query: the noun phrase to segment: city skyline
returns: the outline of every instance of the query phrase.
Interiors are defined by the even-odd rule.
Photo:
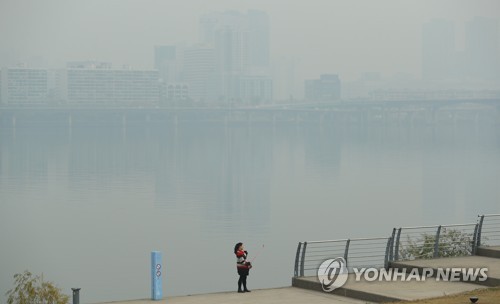
[[[154,68],[152,49],[155,45],[168,45],[191,46],[201,39],[198,21],[200,16],[213,12],[259,10],[267,12],[270,20],[270,61],[275,69],[290,69],[289,65],[293,65],[299,85],[304,79],[314,78],[323,73],[337,73],[346,81],[357,80],[364,72],[378,72],[386,78],[398,74],[411,74],[420,79],[421,73],[421,33],[423,24],[433,19],[445,19],[457,24],[457,49],[464,49],[465,23],[478,16],[499,20],[500,5],[495,1],[442,1],[429,6],[429,1],[411,1],[404,4],[397,1],[358,2],[340,1],[332,3],[328,1],[318,1],[313,5],[306,6],[298,3],[255,1],[248,3],[244,1],[213,1],[209,4],[199,1],[190,1],[169,5],[156,1],[108,1],[104,3],[96,1],[66,3],[53,0],[42,4],[31,1],[16,2],[4,0],[0,6],[0,35],[3,45],[0,51],[0,66],[11,66],[22,61],[32,66],[61,67],[66,61],[87,60],[110,61],[117,66],[127,64],[139,69]]]

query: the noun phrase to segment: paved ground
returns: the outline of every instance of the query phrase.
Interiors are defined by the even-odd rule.
[[[392,263],[394,266],[401,267],[405,267],[409,269],[413,267],[424,268],[433,268],[435,269],[439,267],[446,268],[451,268],[455,267],[462,268],[480,268],[484,267],[488,268],[488,279],[495,283],[496,286],[500,280],[500,259],[478,256],[467,256],[463,257],[443,258],[423,260],[404,261],[400,262]]]
[[[361,304],[370,303],[340,296],[292,287],[285,287],[283,288],[253,290],[249,293],[228,292],[176,297],[169,297],[164,300],[159,301],[143,300],[101,303],[104,304],[135,304],[156,303],[160,304],[164,303],[169,304],[196,304],[200,303],[207,304],[252,304],[256,303],[263,304],[301,304],[305,303],[324,304]]]
[[[334,291],[338,295],[322,292],[316,277],[308,277],[296,278],[308,289],[292,287],[287,287],[270,289],[254,290],[250,293],[227,292],[175,297],[169,297],[161,301],[142,300],[130,301],[109,302],[101,304],[136,304],[153,303],[184,304],[198,303],[209,304],[259,303],[266,304],[300,304],[304,303],[331,304],[357,304],[372,303],[342,296],[360,296],[371,301],[384,298],[407,300],[425,299],[450,295],[484,288],[486,287],[470,283],[437,281],[433,278],[428,278],[425,282],[419,281],[403,282],[397,281],[393,282],[363,281],[356,282],[354,273],[343,287]],[[463,257],[408,261],[399,263],[399,267],[414,268],[437,268],[470,267],[476,268],[488,267],[488,277],[500,281],[500,259],[477,256]],[[494,247],[497,251],[500,247]]]
[[[458,282],[449,282],[437,281],[433,278],[429,278],[425,281],[413,281],[407,282],[395,281],[391,282],[383,281],[367,281],[363,280],[356,282],[354,273],[349,278],[347,282],[339,291],[349,295],[355,296],[363,292],[363,297],[367,297],[367,300],[374,301],[390,301],[390,299],[407,300],[412,300],[425,299],[450,295],[457,294],[462,292],[485,288],[485,287],[474,284]],[[315,277],[304,277],[300,280],[306,280],[320,284]]]

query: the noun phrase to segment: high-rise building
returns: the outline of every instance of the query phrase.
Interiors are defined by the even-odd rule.
[[[70,104],[78,104],[82,105],[91,104],[106,105],[129,106],[157,105],[159,102],[159,75],[157,70],[113,69],[109,63],[95,62],[81,62],[79,63],[69,63],[67,69],[61,70],[59,78],[59,99]]]
[[[240,78],[238,86],[238,95],[244,103],[253,104],[257,104],[268,103],[272,101],[273,93],[273,85],[272,81],[269,77],[257,76],[253,76],[247,75]]]
[[[422,39],[422,78],[428,80],[445,80],[453,77],[453,69],[455,50],[455,39],[454,26],[452,22],[445,20],[440,20],[436,19],[423,24]]]
[[[246,33],[239,29],[226,26],[227,27],[220,28],[216,31],[214,44],[216,63],[216,86],[219,90],[219,95],[222,100],[234,100],[238,98],[237,91],[237,86],[240,78],[244,73],[244,68],[246,65],[246,51],[245,46],[248,42]]]
[[[38,69],[22,67],[15,67],[13,68],[4,68],[1,72],[1,99],[3,104],[16,105],[38,105],[47,103],[48,93],[48,71],[45,69]]]
[[[308,101],[333,101],[340,100],[341,96],[341,82],[339,76],[335,74],[322,74],[319,79],[305,80],[305,99]]]
[[[179,65],[180,64],[178,59],[176,46],[170,45],[159,45],[154,47],[154,68],[158,70],[160,78],[166,83],[177,82],[179,79],[178,75]]]
[[[465,46],[466,74],[472,78],[479,79],[491,79],[499,77],[500,63],[499,58],[500,54],[499,49],[499,37],[498,24],[497,20],[483,17],[477,17],[466,23],[465,30]]]
[[[220,13],[213,13],[205,15],[200,18],[200,40],[207,45],[213,47],[215,62],[215,96],[218,101],[236,103],[242,103],[251,102],[242,93],[241,88],[242,82],[248,82],[244,79],[263,79],[264,83],[272,84],[269,66],[269,22],[267,14],[261,11],[250,11],[243,13],[231,11]],[[257,91],[249,95],[261,96]]]
[[[257,10],[249,10],[247,13],[248,25],[249,29],[248,36],[248,64],[253,67],[269,67],[270,61],[269,59],[270,55],[269,21],[269,17],[265,12]]]
[[[215,59],[214,48],[206,45],[198,45],[186,49],[184,52],[184,77],[185,81],[189,86],[189,97],[195,101],[211,102],[216,99],[215,80]]]

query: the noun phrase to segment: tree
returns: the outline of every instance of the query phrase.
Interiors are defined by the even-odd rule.
[[[44,281],[43,276],[34,275],[30,272],[26,270],[21,274],[15,274],[14,277],[15,287],[6,293],[7,298],[7,304],[65,304],[69,303],[69,296],[62,293],[63,292],[51,282]]]
[[[453,257],[471,255],[473,248],[473,239],[471,234],[458,230],[444,228],[439,237],[438,257]],[[430,259],[434,257],[436,236],[432,234],[423,233],[420,238],[413,240],[408,236],[407,241],[408,245],[400,249],[400,255],[404,260],[421,259]]]

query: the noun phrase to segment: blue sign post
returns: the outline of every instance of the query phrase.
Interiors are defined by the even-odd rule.
[[[151,279],[152,277],[151,286],[151,300],[161,300],[163,296],[162,289],[162,274],[164,270],[162,268],[162,256],[161,252],[157,251],[151,251]]]

